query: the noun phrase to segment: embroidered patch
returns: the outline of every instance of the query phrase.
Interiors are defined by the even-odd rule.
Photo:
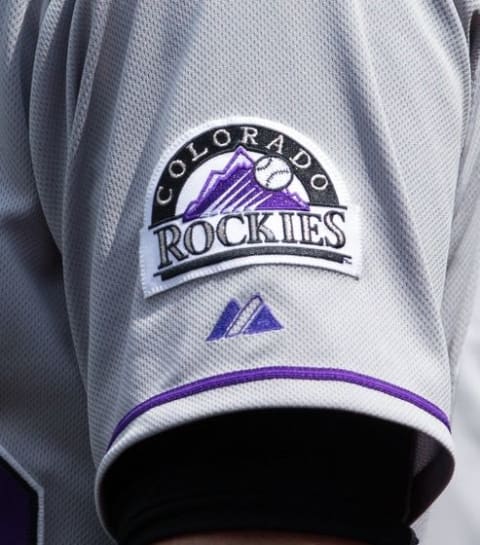
[[[358,278],[360,267],[359,209],[350,202],[344,183],[333,166],[314,144],[296,131],[271,122],[245,118],[213,122],[198,128],[183,137],[159,161],[148,186],[144,223],[140,233],[140,261],[144,296],[148,297],[193,279],[241,266],[271,263],[287,263],[332,269]]]
[[[256,293],[242,308],[236,299],[230,300],[219,318],[212,331],[206,340],[209,341],[215,341],[224,338],[228,338],[240,335],[248,335],[283,329],[283,327],[273,314],[260,295]]]

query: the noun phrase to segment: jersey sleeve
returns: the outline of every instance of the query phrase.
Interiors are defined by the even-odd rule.
[[[411,505],[405,518],[410,524],[429,506],[449,481],[454,461],[449,419],[457,356],[470,306],[477,256],[474,241],[478,226],[478,123],[475,66],[469,51],[471,12],[460,15],[453,2],[393,3],[233,2],[78,2],[72,15],[66,58],[46,39],[40,43],[34,73],[30,113],[33,166],[39,195],[48,225],[61,254],[66,302],[75,351],[87,393],[91,444],[97,466],[96,503],[105,528],[114,535],[116,524],[107,514],[112,498],[105,483],[113,464],[144,441],[195,421],[252,409],[313,408],[359,414],[394,423],[415,432]],[[48,10],[43,28],[56,25]]]
[[[37,44],[46,37],[42,23],[49,1],[4,0],[0,5],[0,543],[11,545],[107,544],[109,540],[99,523],[92,497],[92,487],[95,471],[89,447],[89,434],[85,391],[80,376],[71,337],[65,300],[61,257],[45,218],[35,182],[30,148],[30,102]],[[58,43],[65,42],[73,5],[50,2],[49,14],[50,22],[55,12],[58,16],[55,34]]]

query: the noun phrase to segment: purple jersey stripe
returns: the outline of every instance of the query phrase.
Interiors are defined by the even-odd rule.
[[[166,391],[150,398],[137,405],[122,418],[115,429],[108,447],[109,448],[121,432],[134,420],[148,410],[177,399],[200,393],[204,391],[252,381],[276,379],[290,379],[335,381],[351,383],[384,393],[412,404],[427,412],[439,420],[450,430],[449,420],[446,414],[438,407],[423,397],[401,387],[374,377],[343,369],[291,366],[272,366],[267,367],[235,371],[204,378]]]

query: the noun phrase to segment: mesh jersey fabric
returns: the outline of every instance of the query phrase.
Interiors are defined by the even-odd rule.
[[[67,0],[32,2],[10,0],[1,6],[0,133],[2,296],[1,436],[2,456],[16,460],[43,492],[41,536],[47,543],[106,543],[95,516],[90,487],[96,470],[97,509],[107,531],[102,505],[102,480],[110,465],[130,446],[150,436],[195,419],[248,408],[299,406],[347,409],[407,425],[418,431],[413,521],[443,489],[451,475],[454,451],[447,425],[425,409],[386,392],[337,380],[321,381],[302,376],[242,382],[204,391],[152,407],[131,421],[109,446],[118,423],[129,411],[162,392],[209,377],[267,367],[333,369],[361,374],[420,396],[435,413],[449,415],[459,354],[469,313],[477,261],[479,129],[474,13],[476,1],[368,2],[146,2]],[[141,226],[147,183],[161,153],[186,131],[209,120],[240,115],[275,120],[310,137],[341,170],[354,202],[361,206],[363,267],[359,281],[330,271],[292,265],[250,266],[196,280],[144,300],[138,270],[138,232]],[[243,300],[259,290],[287,327],[277,334],[240,337],[229,343],[205,344],[210,328],[232,296]]]

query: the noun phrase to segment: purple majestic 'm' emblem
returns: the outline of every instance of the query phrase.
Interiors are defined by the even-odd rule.
[[[183,219],[189,221],[199,217],[251,210],[309,210],[309,205],[295,193],[288,192],[286,188],[279,190],[268,189],[260,185],[255,176],[255,163],[243,147],[239,145],[223,170],[215,170],[211,171],[197,198],[189,204],[183,215]]]
[[[275,317],[270,309],[259,294],[255,294],[242,308],[234,298],[227,304],[206,341],[216,341],[223,338],[228,338],[240,335],[247,335],[261,333],[283,329],[283,327]]]

